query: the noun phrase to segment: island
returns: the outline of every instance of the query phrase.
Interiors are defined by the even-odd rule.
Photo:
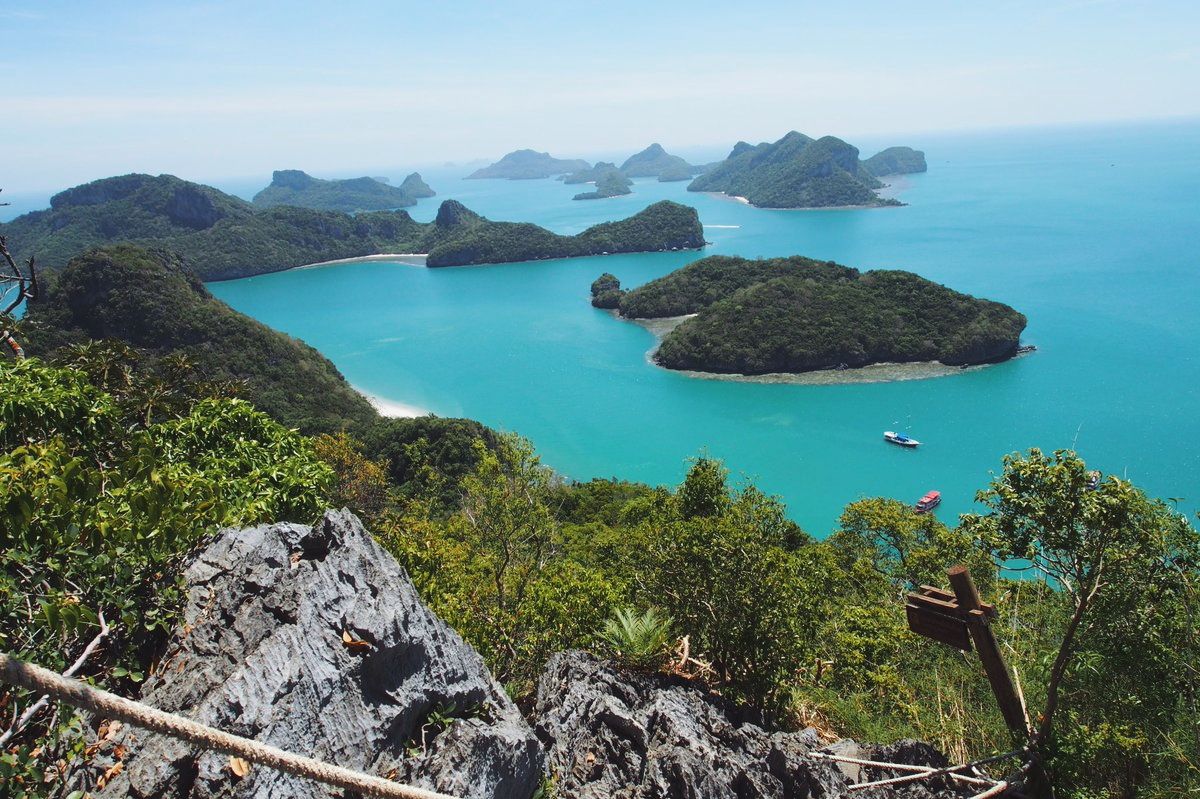
[[[776,142],[754,145],[739,141],[727,158],[699,176],[688,187],[689,191],[716,192],[743,199],[755,206],[767,208],[820,208],[898,206],[903,204],[894,199],[878,197],[876,191],[884,186],[860,161],[858,149],[838,138],[831,136],[814,139],[793,130]]]
[[[444,202],[434,225],[442,225],[444,212],[451,211],[454,218],[452,232],[444,236],[428,251],[427,266],[434,267],[524,261],[621,253],[688,250],[704,248],[703,229],[695,208],[666,200],[655,203],[627,219],[597,224],[573,236],[562,236],[530,223],[491,222],[471,212],[453,201]]]
[[[377,178],[370,177],[336,180],[328,180],[315,178],[300,170],[278,170],[273,173],[271,184],[256,194],[252,203],[261,209],[284,205],[352,213],[362,211],[394,209],[415,205],[418,198],[434,196],[432,191],[416,172],[408,176],[400,187],[395,187]]]
[[[466,265],[613,253],[697,249],[704,246],[703,230],[694,208],[667,201],[658,202],[627,219],[600,224],[573,236],[561,236],[533,224],[490,221],[455,201],[443,202],[433,223],[416,222],[405,210],[372,211],[355,214],[282,205],[262,209],[216,189],[168,175],[133,174],[94,181],[54,195],[50,208],[25,214],[0,226],[19,261],[34,255],[43,269],[62,269],[70,259],[94,247],[125,241],[178,253],[202,280],[221,280],[266,273],[314,263],[381,254],[427,254],[428,266]]]
[[[413,172],[405,177],[400,186],[399,189],[410,197],[420,199],[436,196],[436,192],[425,182],[419,172]]]
[[[594,191],[576,194],[572,199],[580,200],[600,199],[631,194],[632,180],[613,164],[603,162],[596,165],[591,171],[592,182],[594,182],[596,187]],[[575,173],[576,176],[583,173]]]
[[[1009,305],[968,296],[904,270],[860,270],[800,256],[754,260],[728,256],[709,256],[626,293],[612,274],[605,274],[592,285],[592,302],[596,307],[613,308],[626,319],[674,319],[679,322],[663,337],[653,360],[665,368],[729,375],[765,375],[863,367],[874,364],[937,363],[952,367],[997,362],[1016,355],[1027,318]]]
[[[905,146],[895,146],[886,149],[863,161],[863,167],[872,175],[876,177],[905,174],[919,173],[927,171],[927,165],[924,152]]]
[[[628,158],[619,169],[629,178],[654,177],[662,181],[685,180],[703,171],[703,167],[695,167],[679,156],[671,155],[658,143],[653,143],[644,150]]]
[[[548,153],[535,151],[531,149],[522,149],[507,154],[497,162],[477,170],[466,177],[470,179],[505,179],[514,180],[547,178],[590,168],[589,162],[579,159],[561,159],[553,157]]]

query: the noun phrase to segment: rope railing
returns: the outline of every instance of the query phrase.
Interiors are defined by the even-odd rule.
[[[92,712],[102,717],[113,719],[296,776],[369,796],[402,799],[456,799],[449,795],[399,783],[377,776],[341,767],[223,731],[179,715],[163,711],[140,702],[124,698],[63,675],[0,652],[0,680],[7,683]],[[962,765],[940,768],[876,761],[824,752],[811,752],[810,757],[873,768],[909,772],[903,776],[848,786],[851,791],[945,776],[968,785],[988,787],[970,799],[989,799],[1002,793],[1009,787],[1009,782],[959,773],[987,763],[1019,755],[1019,750]]]
[[[354,791],[366,796],[400,799],[456,799],[449,795],[399,783],[304,756],[217,729],[182,716],[157,709],[137,701],[126,699],[0,652],[0,680],[92,712],[103,717],[116,719],[134,726],[178,739],[273,769],[335,787]]]

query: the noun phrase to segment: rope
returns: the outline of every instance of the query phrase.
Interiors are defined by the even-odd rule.
[[[0,652],[0,679],[12,685],[40,693],[107,718],[114,718],[141,728],[189,742],[203,748],[228,754],[283,772],[368,796],[401,799],[455,799],[448,795],[397,783],[386,779],[337,766],[213,728],[182,716],[162,711],[139,702],[123,698]]]

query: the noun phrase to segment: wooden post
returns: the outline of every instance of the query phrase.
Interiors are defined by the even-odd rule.
[[[968,569],[958,564],[947,571],[960,611],[967,622],[967,626],[1004,719],[1011,731],[1022,739],[1027,738],[1029,734],[1023,706],[1007,669],[995,637],[989,625],[982,601]]]

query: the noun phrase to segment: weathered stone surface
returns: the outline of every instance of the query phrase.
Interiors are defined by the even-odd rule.
[[[768,797],[782,799],[842,797],[851,781],[835,764],[808,756],[822,744],[814,732],[770,733],[756,723],[753,714],[681,680],[661,675],[622,672],[583,652],[565,652],[552,659],[539,684],[535,728],[547,750],[548,768],[557,781],[558,795],[567,799],[699,799]],[[926,745],[906,742],[878,752],[898,759],[939,757]],[[928,787],[919,783],[889,796],[922,797],[963,796],[940,783]],[[877,750],[859,751],[853,742],[843,742],[861,756]]]
[[[223,532],[187,569],[188,599],[184,626],[157,675],[148,680],[141,698],[150,704],[262,742],[372,774],[396,774],[396,779],[463,797],[528,799],[541,781],[542,757],[536,738],[475,651],[421,603],[407,575],[348,512],[330,512],[313,528],[287,523]],[[229,758],[146,733],[132,733],[123,740],[131,752],[124,770],[99,796],[285,798],[331,796],[329,788],[256,766],[241,780],[228,769]],[[431,721],[441,715],[456,719],[445,728]],[[347,645],[343,633],[366,645]]]

